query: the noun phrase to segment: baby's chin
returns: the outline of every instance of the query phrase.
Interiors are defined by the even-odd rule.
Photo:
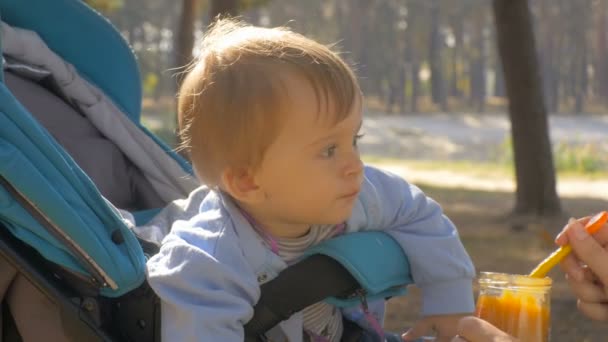
[[[329,225],[330,226],[342,224],[346,222],[352,215],[352,210],[347,213],[346,214],[337,216],[328,220],[324,223],[322,224],[327,225]]]
[[[352,215],[354,207],[354,203],[353,205],[347,207],[335,208],[334,207],[332,211],[323,213],[323,214],[317,216],[317,222],[311,223],[317,225],[329,225],[329,226],[341,224],[346,222]]]

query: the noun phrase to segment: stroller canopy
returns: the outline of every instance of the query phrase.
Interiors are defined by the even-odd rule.
[[[121,109],[135,122],[139,122],[140,118],[142,92],[139,70],[134,55],[126,42],[108,21],[79,0],[0,0],[0,18],[9,25],[37,32],[50,49],[69,62],[79,71],[80,75],[101,89]]]

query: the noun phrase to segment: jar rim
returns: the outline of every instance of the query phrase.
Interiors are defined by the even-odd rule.
[[[552,283],[552,279],[548,277],[539,278],[531,277],[527,275],[492,272],[480,272],[478,278],[478,283],[490,286],[500,286],[519,287],[534,288],[551,287]]]

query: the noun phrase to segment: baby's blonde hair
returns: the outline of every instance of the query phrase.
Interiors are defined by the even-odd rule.
[[[199,56],[193,63],[181,86],[178,97],[178,122],[182,146],[188,153],[198,176],[207,185],[219,185],[222,171],[230,167],[257,168],[263,159],[264,153],[278,135],[285,111],[289,110],[283,75],[291,72],[308,80],[313,87],[318,100],[318,112],[326,113],[333,122],[340,122],[348,115],[360,94],[358,82],[351,68],[330,48],[284,28],[265,28],[250,26],[231,19],[221,19],[210,27],[203,39]]]

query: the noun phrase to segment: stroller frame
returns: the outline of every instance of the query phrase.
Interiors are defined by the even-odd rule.
[[[98,291],[88,280],[80,278],[43,258],[35,249],[16,238],[7,229],[0,229],[0,256],[11,264],[20,274],[24,276],[44,295],[58,306],[65,333],[76,341],[160,341],[160,302],[146,282],[136,289],[118,298],[109,298],[100,296]],[[36,208],[17,193],[19,202],[43,225],[49,224]],[[142,241],[142,247],[150,254],[157,252],[157,246]],[[4,178],[0,178],[0,185],[12,187]],[[8,331],[3,334],[10,336],[18,336],[18,332]]]

